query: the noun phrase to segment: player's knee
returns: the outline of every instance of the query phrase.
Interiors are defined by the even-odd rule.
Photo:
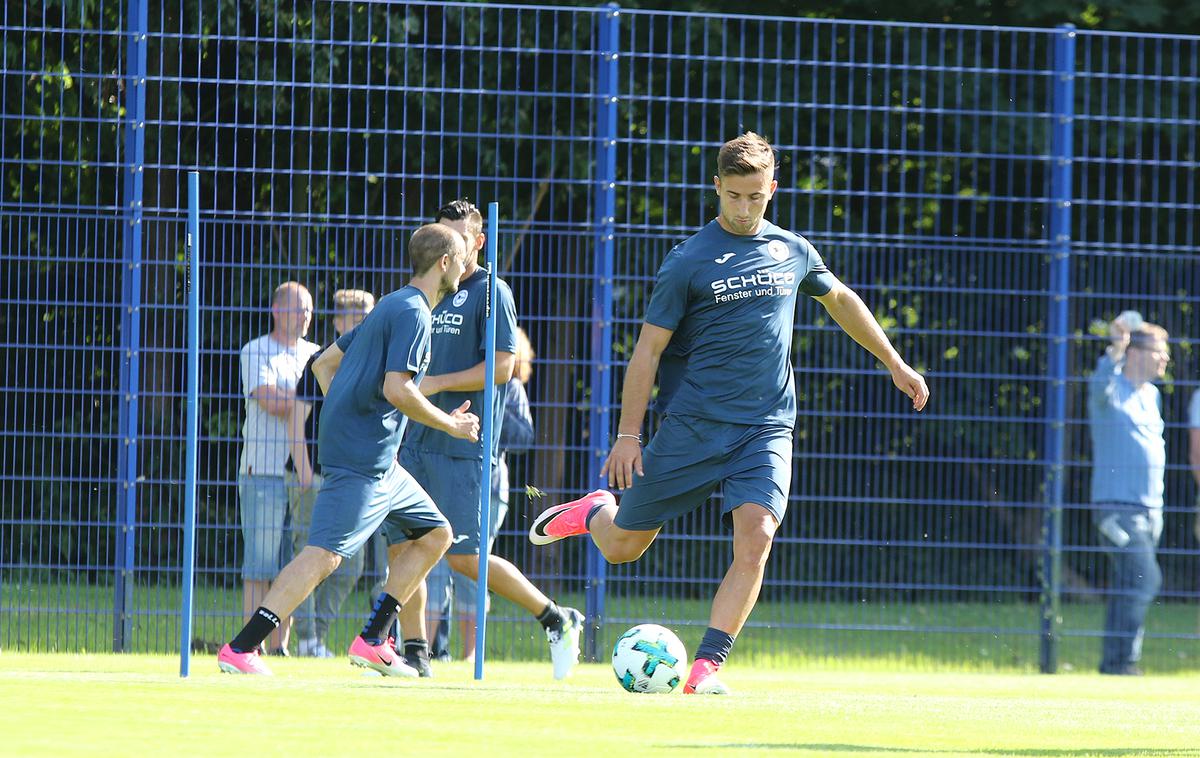
[[[639,540],[619,539],[609,541],[605,544],[599,546],[602,554],[609,564],[621,564],[635,561],[643,555],[650,544]]]
[[[301,554],[312,569],[321,579],[326,578],[336,570],[341,563],[342,557],[334,552],[316,546],[308,545],[303,550]]]
[[[452,542],[453,534],[449,526],[441,526],[432,529],[416,542],[428,550],[434,552],[440,557],[445,554]]]
[[[739,563],[757,566],[765,564],[769,555],[773,541],[774,533],[773,529],[764,528],[751,530],[739,535],[735,538],[734,560]]]

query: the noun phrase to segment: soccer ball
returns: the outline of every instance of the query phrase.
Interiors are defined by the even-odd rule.
[[[618,639],[613,649],[612,664],[617,679],[626,691],[641,693],[669,693],[675,690],[687,676],[687,653],[681,641],[672,631],[656,624],[643,624],[631,628]]]

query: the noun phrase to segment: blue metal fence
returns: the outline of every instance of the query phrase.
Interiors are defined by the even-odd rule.
[[[708,509],[681,520],[638,563],[610,568],[582,541],[531,551],[522,536],[540,500],[524,495],[528,483],[557,501],[595,487],[619,406],[619,388],[657,266],[667,250],[714,214],[711,180],[718,145],[746,128],[766,134],[781,152],[773,219],[811,238],[833,270],[862,294],[901,351],[929,375],[934,402],[914,418],[881,370],[810,302],[801,303],[794,341],[800,402],[791,501],[758,607],[738,646],[742,660],[891,658],[910,664],[1092,668],[1106,593],[1104,559],[1089,522],[1084,381],[1104,343],[1098,323],[1129,307],[1170,329],[1176,362],[1164,390],[1169,460],[1163,591],[1150,615],[1147,668],[1195,667],[1197,547],[1192,531],[1186,405],[1195,387],[1195,321],[1200,39],[1051,29],[984,28],[506,5],[320,2],[307,10],[129,1],[66,11],[61,5],[4,10],[2,230],[4,270],[0,486],[0,647],[172,651],[178,639],[186,344],[184,172],[200,169],[203,318],[195,645],[222,641],[240,624],[242,541],[236,483],[244,406],[238,363],[240,345],[270,329],[269,295],[282,280],[304,282],[317,304],[310,340],[329,341],[333,291],[350,286],[383,294],[405,280],[405,238],[447,198],[501,203],[500,264],[537,354],[530,392],[539,439],[534,451],[512,457],[514,502],[496,547],[557,598],[587,606],[590,652],[601,654],[617,628],[650,619],[676,625],[694,645],[728,560],[728,539]],[[542,655],[536,624],[511,606],[497,603],[488,650],[514,659]],[[330,632],[332,645],[347,643],[374,578],[369,569]]]

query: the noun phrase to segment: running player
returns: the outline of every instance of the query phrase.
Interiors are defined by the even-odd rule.
[[[465,403],[448,413],[429,403],[417,388],[430,359],[431,307],[456,290],[465,268],[466,249],[462,236],[443,225],[429,224],[416,230],[407,249],[415,273],[408,285],[384,297],[364,321],[325,350],[312,369],[326,396],[319,425],[319,459],[325,480],[314,504],[308,545],[283,569],[245,627],[218,652],[218,667],[227,673],[270,674],[259,655],[261,643],[343,559],[352,556],[382,523],[389,546],[389,577],[365,627],[349,648],[350,662],[390,675],[417,677],[417,672],[405,663],[386,634],[402,605],[451,543],[451,529],[426,493],[395,460],[409,417],[458,438],[477,441],[480,422]]]

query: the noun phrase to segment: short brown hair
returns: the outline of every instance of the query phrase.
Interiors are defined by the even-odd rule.
[[[743,176],[763,172],[773,174],[776,164],[774,150],[765,138],[749,130],[740,136],[725,143],[720,149],[717,164],[718,176]]]
[[[445,255],[455,256],[461,248],[465,253],[465,242],[461,235],[444,225],[435,223],[422,225],[412,235],[409,242],[409,253],[415,275],[421,275],[426,272]]]
[[[375,306],[375,298],[371,293],[364,290],[350,289],[342,289],[335,291],[333,297],[335,312],[368,312]]]

